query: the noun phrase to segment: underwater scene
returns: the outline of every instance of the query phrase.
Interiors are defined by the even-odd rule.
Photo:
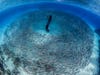
[[[100,64],[100,56],[99,58],[100,52],[100,0],[0,0],[0,75],[100,75]]]

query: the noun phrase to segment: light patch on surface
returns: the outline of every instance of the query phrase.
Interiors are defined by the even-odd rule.
[[[64,0],[57,0],[58,2],[62,2]]]
[[[22,67],[19,67],[20,73],[20,75],[30,75],[32,74],[28,74]]]
[[[14,67],[15,67],[13,63],[12,59],[6,59],[9,57],[5,55],[5,64],[7,68],[5,69],[10,69],[10,71],[13,71]]]
[[[44,31],[40,31],[42,30],[38,31],[37,35],[32,37],[35,39],[33,39],[35,44],[39,45],[43,45],[47,44],[51,39],[52,41],[52,37],[50,36],[51,34]]]
[[[99,57],[98,52],[99,48],[98,47],[98,36],[99,35],[95,34],[94,41],[94,45],[95,45],[93,49],[90,62],[84,69],[80,69],[80,73],[79,71],[78,75],[94,75],[98,73],[98,60],[97,62],[98,58],[98,55]]]
[[[95,66],[91,63],[83,69],[80,69],[80,72],[76,75],[93,75],[93,70],[94,72]]]

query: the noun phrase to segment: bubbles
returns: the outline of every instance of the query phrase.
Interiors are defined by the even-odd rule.
[[[26,73],[27,74],[31,74],[48,75],[46,74],[54,75],[58,74],[59,75],[63,75],[61,74],[68,75],[66,74],[70,75],[74,74],[75,75],[81,68],[85,68],[89,63],[91,58],[92,50],[94,46],[94,33],[90,27],[83,21],[78,17],[74,16],[71,14],[61,12],[51,11],[42,11],[42,10],[40,11],[30,12],[23,15],[18,18],[9,25],[6,30],[4,35],[4,39],[6,46],[7,44],[8,51],[10,51],[10,54],[7,54],[8,58],[11,53],[14,56],[9,58],[14,59],[15,59],[16,56],[21,59],[20,62],[20,67],[15,67],[18,69],[24,70]],[[52,15],[52,21],[50,25],[50,31],[47,33],[45,30],[45,26],[48,20],[48,15]],[[20,75],[22,74],[19,70]],[[13,63],[13,60],[12,61]]]

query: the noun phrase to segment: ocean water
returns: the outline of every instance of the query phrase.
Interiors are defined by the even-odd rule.
[[[58,75],[97,75],[98,69],[98,55],[99,51],[98,48],[98,44],[99,36],[95,33],[94,29],[98,29],[99,27],[100,21],[100,16],[97,14],[93,12],[82,7],[70,5],[66,5],[66,7],[62,4],[60,5],[56,3],[52,4],[46,3],[36,5],[31,3],[32,4],[28,4],[12,7],[14,8],[9,8],[0,12],[0,26],[1,24],[0,32],[1,30],[0,35],[2,40],[0,40],[1,44],[0,50],[1,52],[0,60],[1,75],[11,74],[14,75]],[[46,32],[45,26],[47,22],[49,14],[50,15],[52,15],[52,18],[50,26],[49,25],[50,32]],[[3,63],[2,65],[1,63],[2,61]],[[47,6],[46,7],[46,8],[43,7]],[[67,8],[68,10],[65,9]]]

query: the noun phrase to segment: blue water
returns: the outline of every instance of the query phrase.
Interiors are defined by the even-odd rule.
[[[60,11],[70,13],[79,17],[85,21],[88,25],[94,29],[99,29],[100,27],[100,16],[97,15],[91,11],[87,10],[84,8],[74,5],[67,5],[63,3],[51,2],[42,2],[38,3],[31,3],[17,6],[9,8],[0,12],[0,27],[2,27],[7,24],[11,22],[13,20],[20,15],[30,11],[43,10],[51,10],[51,11],[55,10],[56,11]]]
[[[56,3],[52,2],[54,3],[47,2],[44,2],[40,3],[33,3],[21,5],[9,8],[0,12],[0,28],[5,27],[5,25],[6,25],[15,19],[17,19],[15,18],[21,15],[30,11],[43,10],[49,10],[54,11],[52,10],[60,11],[68,13],[70,13],[79,17],[85,21],[91,28],[96,29],[100,29],[100,16],[99,16],[94,13],[93,12],[81,7],[73,5],[68,5],[61,3]]]

